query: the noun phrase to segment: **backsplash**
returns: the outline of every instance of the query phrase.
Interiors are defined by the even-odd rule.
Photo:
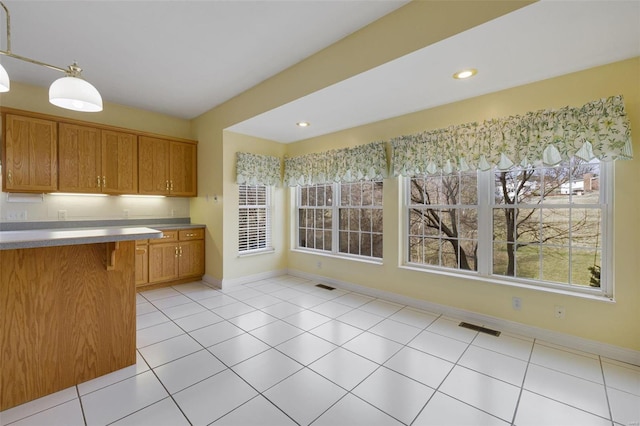
[[[121,196],[38,194],[16,194],[0,192],[0,222],[77,220],[108,219],[126,219],[183,218],[191,216],[189,209],[190,203],[189,198],[175,197],[129,196]]]
[[[189,199],[168,197],[158,198],[119,196],[60,195],[38,194],[25,199],[17,194],[1,193],[0,202],[0,222],[29,221],[86,220],[91,219],[122,219],[126,218],[137,219],[184,217],[189,217]]]

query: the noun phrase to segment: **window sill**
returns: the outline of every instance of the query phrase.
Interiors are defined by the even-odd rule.
[[[245,252],[238,253],[238,258],[248,257],[261,255],[275,253],[275,248],[271,247],[271,248],[257,250]]]
[[[599,294],[595,291],[575,289],[566,289],[559,287],[554,287],[553,284],[534,284],[521,281],[499,279],[494,276],[490,276],[471,273],[466,273],[462,272],[458,273],[439,269],[424,268],[407,264],[398,266],[401,269],[446,276],[454,278],[459,278],[499,285],[513,287],[562,295],[581,298],[596,301],[610,303],[615,303],[614,297],[610,297],[603,294]]]
[[[352,255],[337,254],[335,253],[317,250],[305,249],[299,248],[295,248],[290,251],[294,252],[312,255],[327,257],[335,259],[344,260],[354,261],[362,263],[377,265],[382,265],[383,263],[382,259],[364,257]]]

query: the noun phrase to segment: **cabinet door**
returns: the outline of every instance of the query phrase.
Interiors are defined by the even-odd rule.
[[[135,282],[136,286],[146,285],[149,281],[149,260],[148,245],[136,245],[135,252]]]
[[[139,157],[139,194],[167,195],[169,192],[169,142],[166,140],[148,137],[144,136],[140,136],[138,141]]]
[[[149,283],[160,282],[175,279],[178,277],[178,252],[179,248],[177,243],[169,243],[165,244],[161,244],[149,245]]]
[[[172,195],[179,196],[197,196],[197,145],[188,143],[176,142],[170,142],[170,191]]]
[[[57,172],[57,123],[52,121],[9,114],[5,116],[3,160],[3,191],[42,192],[48,192],[57,190],[58,177]]]
[[[101,132],[96,128],[59,123],[58,155],[59,181],[58,189],[62,192],[73,192],[92,193],[101,192]]]
[[[204,275],[204,240],[194,240],[192,241],[180,242],[179,261],[179,271],[180,277],[193,276],[200,276]]]
[[[138,177],[137,172],[138,168],[137,153],[137,139],[136,135],[120,132],[102,130],[102,178],[103,192],[113,194],[133,194],[137,193],[138,185]]]

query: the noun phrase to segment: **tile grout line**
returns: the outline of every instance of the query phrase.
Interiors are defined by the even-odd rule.
[[[531,361],[533,353],[537,339],[534,338],[531,347],[524,374],[522,380],[518,397],[513,415],[511,422],[511,425],[515,425],[515,420],[517,416],[518,410],[520,407],[521,398],[524,391],[524,386]]]
[[[81,394],[80,396],[78,386],[76,383],[75,388],[79,403],[81,412],[85,426],[88,424],[85,413],[84,408],[82,401]]]
[[[609,414],[609,418],[611,421],[612,426],[614,426],[614,420],[610,402],[609,393],[606,378],[602,361],[601,356],[598,356],[598,359],[601,372],[603,381],[605,396],[607,404],[607,406]]]

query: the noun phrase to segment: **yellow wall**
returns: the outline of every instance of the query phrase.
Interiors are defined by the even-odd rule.
[[[272,241],[275,251],[271,253],[238,257],[238,193],[236,181],[236,170],[235,166],[236,152],[251,152],[256,154],[273,156],[283,158],[285,150],[285,145],[263,139],[243,135],[231,132],[225,132],[224,139],[224,198],[223,202],[225,242],[224,246],[223,259],[225,274],[224,280],[255,275],[268,271],[286,270],[286,257],[288,246],[285,239],[286,231],[285,213],[284,209],[287,190],[283,187],[274,188],[272,194]]]
[[[85,113],[68,110],[54,106],[48,102],[48,88],[37,87],[13,81],[9,92],[0,94],[0,106],[42,113],[84,121],[108,125],[180,138],[191,139],[191,121],[162,114],[142,110],[122,105],[105,102],[103,111],[95,113]]]
[[[499,318],[556,331],[640,351],[640,289],[638,278],[640,274],[640,253],[637,249],[640,233],[637,216],[640,206],[640,191],[636,188],[640,178],[640,66],[640,57],[629,60],[475,98],[287,145],[287,154],[291,156],[388,139],[395,136],[491,118],[568,105],[579,106],[593,100],[622,93],[631,123],[636,159],[615,162],[614,241],[615,303],[606,302],[504,285],[476,279],[468,279],[399,267],[401,255],[401,186],[395,177],[385,180],[384,205],[384,225],[385,233],[383,266],[323,256],[321,269],[317,268],[318,256],[298,251],[289,251],[288,268],[378,289]],[[566,318],[561,320],[554,318],[554,304],[566,307]],[[510,307],[513,295],[522,298],[522,311],[515,311]]]

